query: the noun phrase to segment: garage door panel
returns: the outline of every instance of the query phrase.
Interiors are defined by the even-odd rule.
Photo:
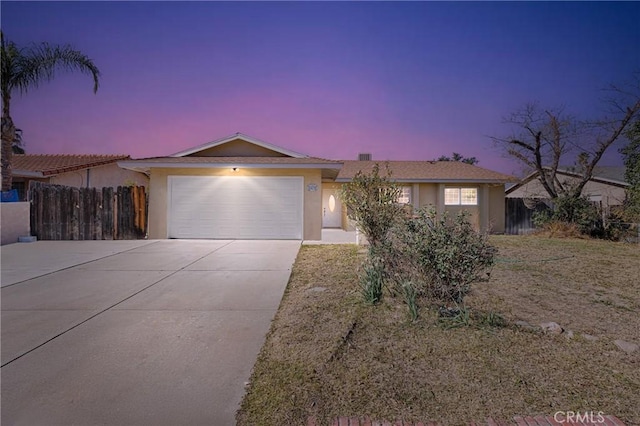
[[[215,177],[171,176],[169,180],[169,237],[174,238],[266,239],[302,239],[303,193],[303,177]]]

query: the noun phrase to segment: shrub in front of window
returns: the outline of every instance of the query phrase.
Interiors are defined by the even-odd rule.
[[[400,187],[390,180],[390,172],[388,168],[385,176],[381,176],[379,164],[375,164],[371,174],[358,172],[351,182],[344,184],[340,192],[340,197],[347,209],[348,217],[354,221],[359,229],[365,236],[371,247],[374,251],[379,246],[383,244],[389,231],[397,220],[402,216],[403,209],[397,202],[401,192]]]
[[[385,255],[388,251],[388,235],[390,230],[404,215],[402,206],[397,201],[401,193],[400,187],[390,180],[390,173],[387,167],[386,176],[380,176],[380,166],[376,163],[370,175],[358,171],[352,181],[342,186],[340,197],[347,209],[348,217],[355,221],[357,227],[365,236],[369,244],[368,258],[360,275],[360,282],[364,298],[370,303],[376,303],[381,300],[383,287],[387,271],[385,264]]]
[[[475,282],[487,281],[497,250],[489,244],[487,234],[477,232],[468,219],[468,213],[462,212],[450,220],[446,213],[438,218],[434,210],[420,209],[414,217],[406,218],[403,225],[395,227],[391,240],[394,253],[393,257],[400,260],[393,263],[397,268],[392,275],[397,278],[400,287],[410,281],[416,287],[415,292],[449,306],[457,306],[463,304],[464,298],[471,290],[471,284]]]

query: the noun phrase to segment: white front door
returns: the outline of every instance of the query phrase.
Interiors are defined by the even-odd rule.
[[[337,194],[337,189],[322,189],[322,199],[323,217],[322,224],[323,228],[340,228],[342,224],[342,206]]]

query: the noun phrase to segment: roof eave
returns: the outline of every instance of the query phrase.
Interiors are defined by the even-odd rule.
[[[509,195],[516,190],[527,184],[539,176],[539,172],[535,171],[516,183],[515,185],[505,190],[505,195]],[[593,176],[588,180],[591,181],[616,186],[624,188],[631,186],[626,182]],[[568,176],[576,178],[581,178],[582,174],[577,173],[569,171],[562,169],[558,169],[556,173],[561,175]],[[552,169],[549,167],[543,167],[548,170]]]
[[[510,180],[488,179],[444,179],[440,178],[428,179],[395,179],[395,178],[391,181],[399,183],[466,183],[485,183],[504,184],[510,182]],[[354,178],[337,178],[334,182],[341,183],[351,182]]]
[[[12,169],[12,175],[16,177],[35,178],[42,178],[46,176],[40,171],[38,171],[24,170],[14,169],[13,171]]]
[[[118,166],[122,168],[147,173],[153,168],[184,168],[193,169],[212,168],[216,169],[223,168],[236,168],[240,169],[244,168],[253,169],[257,168],[270,169],[340,169],[343,164],[325,163],[306,163],[298,164],[292,163],[288,164],[266,163],[181,163],[165,162],[167,163],[157,162],[151,163],[131,161],[125,161],[123,162],[118,162]]]

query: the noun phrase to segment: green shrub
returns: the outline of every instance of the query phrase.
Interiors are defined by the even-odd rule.
[[[397,267],[394,276],[411,281],[423,288],[418,288],[418,293],[446,304],[462,304],[465,296],[470,292],[471,283],[488,280],[487,270],[493,265],[496,249],[488,243],[487,235],[477,232],[468,220],[468,213],[464,212],[451,219],[446,213],[438,219],[434,210],[420,209],[416,216],[405,219],[403,226],[395,226],[392,240],[389,264]]]
[[[599,238],[609,238],[605,225],[602,219],[602,213],[600,209],[585,196],[577,197],[566,195],[560,196],[553,200],[553,209],[545,211],[537,212],[533,213],[533,222],[536,227],[548,231],[554,235],[563,233],[556,232],[564,224],[567,229],[571,229],[569,225],[574,225],[581,234]]]
[[[365,236],[370,245],[375,249],[386,241],[389,231],[400,218],[404,216],[403,207],[397,201],[401,191],[397,184],[390,180],[390,173],[387,167],[386,176],[381,176],[379,164],[375,164],[371,174],[357,173],[351,182],[344,184],[340,192],[340,197],[347,209],[348,217],[354,221],[359,229]]]
[[[606,218],[606,224],[603,230],[602,238],[608,239],[614,241],[623,241],[638,234],[631,225],[632,224],[626,222],[627,218],[627,211],[618,212],[613,210]]]
[[[585,196],[578,197],[564,196],[554,199],[554,208],[552,216],[552,220],[570,223],[575,223],[583,234],[597,234],[603,227],[601,216],[598,207]]]
[[[417,298],[418,292],[415,285],[410,281],[405,281],[402,285],[404,300],[408,307],[411,320],[416,321],[419,315],[419,310],[417,302]]]
[[[360,283],[363,296],[366,302],[373,304],[378,303],[382,298],[384,282],[384,265],[381,258],[370,253],[362,267],[362,271],[360,275]]]
[[[440,310],[440,314],[439,323],[444,329],[448,329],[464,327],[469,327],[471,324],[471,313],[469,309],[465,307],[458,309],[459,308],[452,309]]]
[[[476,232],[468,219],[468,213],[462,213],[451,220],[446,214],[438,218],[433,210],[419,210],[415,216],[409,216],[403,207],[397,201],[401,189],[390,179],[388,169],[386,176],[381,176],[378,163],[370,174],[358,173],[351,182],[344,185],[339,196],[346,206],[348,214],[368,240],[370,246],[360,274],[360,285],[364,299],[369,303],[375,304],[381,300],[385,286],[390,289],[393,296],[401,296],[408,307],[411,320],[418,318],[418,300],[423,297],[454,305],[462,304],[464,298],[469,292],[472,283],[488,279],[487,269],[492,266],[496,250],[488,243],[486,235]]]
[[[483,325],[494,328],[506,327],[507,323],[503,316],[496,312],[492,311],[486,313],[476,313],[477,320],[480,325]]]

